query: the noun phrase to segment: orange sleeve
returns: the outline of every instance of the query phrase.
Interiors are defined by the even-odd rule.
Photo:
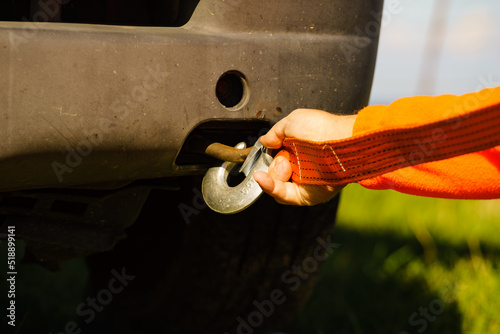
[[[370,189],[392,189],[404,193],[422,196],[461,199],[487,199],[500,198],[500,146],[486,150],[439,161],[426,163],[401,169],[373,178],[358,182],[363,186]],[[359,112],[353,130],[353,135],[360,135],[376,130],[380,130],[422,125],[461,115],[465,118],[469,112],[491,106],[500,103],[500,86],[460,96],[450,95],[445,95],[433,97],[421,96],[400,99],[387,106],[377,105],[367,107]],[[454,126],[459,127],[461,122],[459,117]],[[421,148],[425,153],[425,147]]]

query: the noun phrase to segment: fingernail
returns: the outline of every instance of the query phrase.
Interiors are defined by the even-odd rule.
[[[274,170],[279,173],[281,173],[283,170],[283,161],[282,163],[281,159],[278,159],[275,163]]]

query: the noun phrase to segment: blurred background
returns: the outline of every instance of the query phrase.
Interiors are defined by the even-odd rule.
[[[394,333],[398,334],[419,333],[471,333],[475,334],[500,333],[500,200],[465,201],[424,198],[397,193],[393,191],[375,191],[367,190],[358,185],[350,185],[342,193],[336,228],[332,240],[341,245],[337,253],[328,262],[313,296],[301,315],[282,331],[289,333]],[[500,84],[500,2],[491,0],[417,0],[386,0],[384,6],[388,14],[383,20],[377,62],[370,104],[387,104],[401,97],[417,95],[461,94]],[[390,13],[391,6],[399,10]]]
[[[399,9],[383,20],[376,68],[370,104],[380,103],[385,104],[402,97],[416,95],[459,94],[476,91],[479,86],[484,87],[483,80],[488,81],[491,76],[494,84],[500,85],[500,19],[500,2],[492,0],[478,0],[474,1],[464,0],[386,0],[383,6],[389,14],[391,6]]]

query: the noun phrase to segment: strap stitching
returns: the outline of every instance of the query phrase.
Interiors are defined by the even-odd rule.
[[[463,117],[455,117],[451,119],[438,121],[433,123],[407,130],[407,133],[421,132],[423,128],[428,131],[440,128],[439,124],[448,123],[455,119],[464,118]],[[361,141],[356,141],[355,144],[357,145],[376,140],[380,138],[388,137],[402,134],[399,132],[395,132],[393,128],[390,133],[385,132],[375,133],[378,137],[368,137]],[[496,115],[494,114],[489,118],[480,120],[463,126],[456,129],[451,129],[448,133],[460,131],[472,127],[497,119]],[[468,114],[471,117],[482,117],[485,112],[487,116],[491,110],[500,107],[500,103],[496,105],[474,111]],[[312,143],[308,143],[302,142],[297,145],[298,147],[317,151],[322,150]],[[393,142],[397,142],[415,139],[426,138],[430,135],[428,133],[419,136],[395,139]],[[356,153],[363,150],[367,150],[378,147],[385,144],[384,142],[365,148],[359,149],[355,151],[351,153]],[[344,149],[354,144],[348,142],[347,144],[336,146],[337,149]],[[289,139],[294,145],[297,139]],[[440,127],[448,127],[448,125],[444,124]]]
[[[356,157],[349,159],[344,160],[350,162],[354,162],[363,159],[368,158],[392,151],[399,150],[414,146],[416,144],[412,143],[412,144],[403,145],[403,146],[390,147],[386,149],[378,151],[374,153],[360,157]],[[463,138],[482,132],[492,129],[497,127],[496,123],[492,125],[472,132],[468,132],[457,136],[449,137],[441,141],[433,141],[427,143],[429,144],[438,144],[443,141],[455,140]],[[301,155],[305,155],[318,158],[322,158],[326,159],[329,156],[324,156],[311,154],[306,152],[301,152]],[[312,161],[306,160],[302,162],[313,163],[320,166],[328,166],[331,164],[322,164],[316,163]],[[385,158],[381,160],[376,160],[368,164],[370,164],[378,162],[383,160],[392,158],[397,156],[391,156]],[[444,149],[450,147],[458,145],[456,144],[445,145],[438,149]],[[353,154],[358,152],[362,150],[356,151],[350,151],[347,153]],[[489,138],[495,135],[490,135],[482,138]],[[414,140],[418,138],[408,138],[407,140]],[[366,149],[367,150],[376,147],[374,146]],[[381,145],[387,144],[386,142]],[[301,147],[307,149],[307,147]],[[297,153],[296,146],[295,148],[295,149]]]
[[[329,178],[326,180],[334,180],[339,181],[349,179],[351,179],[368,174],[372,174],[379,171],[403,164],[402,162],[397,163],[381,167],[377,169],[370,170],[369,172],[365,172],[351,175],[347,177]],[[434,156],[437,158],[449,156],[450,154],[452,155],[463,152],[469,152],[475,149],[480,148],[484,145],[478,145],[468,149],[463,149]],[[308,179],[312,179],[321,180],[324,178],[312,177],[305,176],[302,178]],[[321,173],[327,173],[331,174],[336,172],[328,171],[318,171]],[[413,166],[410,163],[407,167]],[[307,169],[310,170],[317,171],[314,169]],[[430,160],[426,162],[431,162]],[[292,172],[295,174],[297,172]]]

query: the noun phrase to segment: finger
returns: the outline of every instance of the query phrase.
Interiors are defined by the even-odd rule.
[[[276,149],[280,148],[285,137],[285,129],[287,120],[286,118],[281,120],[272,127],[265,135],[261,137],[261,144],[269,148]]]
[[[254,178],[261,187],[263,191],[273,197],[277,202],[281,204],[292,205],[303,205],[303,201],[299,195],[299,191],[298,187],[295,183],[287,182],[282,182],[282,181],[273,179],[269,174],[262,171],[254,173]]]
[[[275,186],[275,182],[273,178],[267,173],[263,171],[256,171],[253,176],[255,180],[260,186],[264,192],[269,193],[273,191]]]

